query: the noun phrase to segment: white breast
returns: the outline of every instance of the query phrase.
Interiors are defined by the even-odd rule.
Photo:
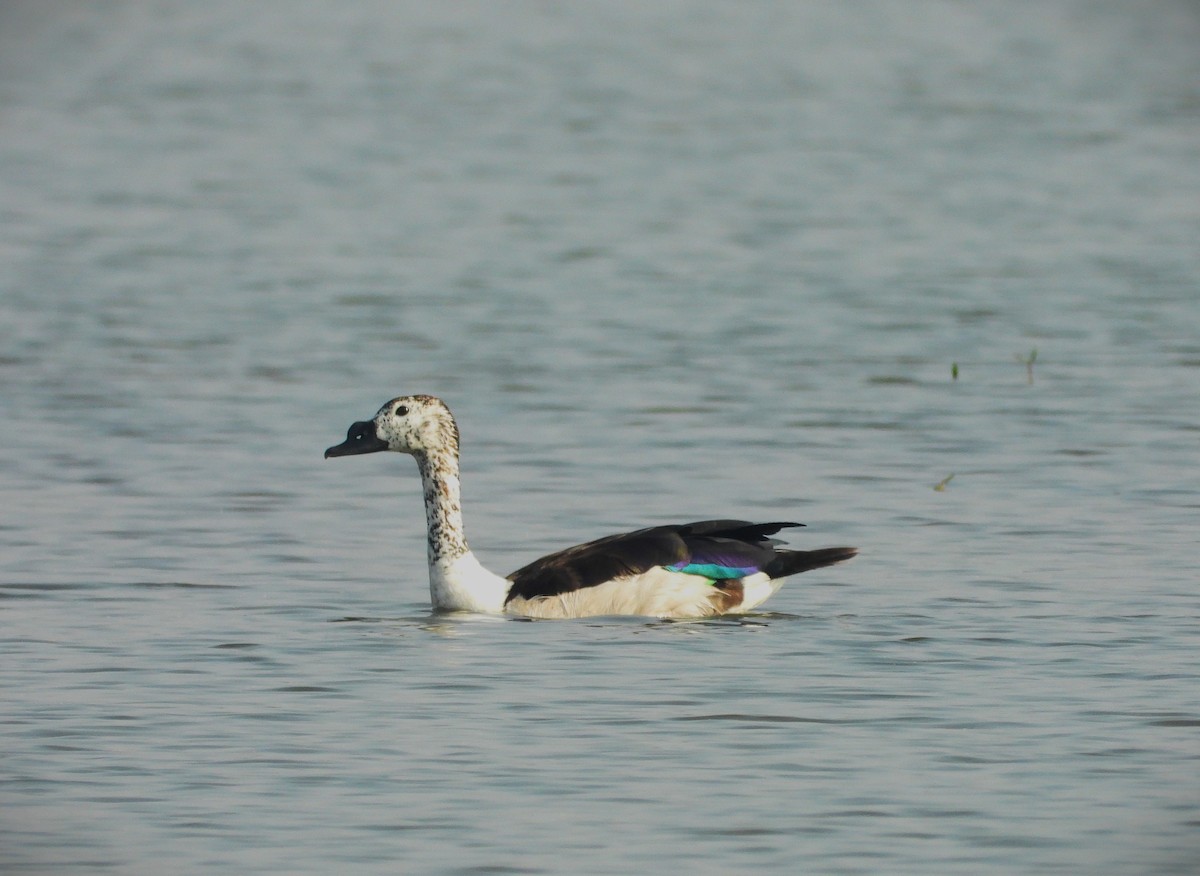
[[[468,551],[453,559],[440,559],[430,565],[430,584],[431,600],[435,609],[450,611],[464,611],[498,613],[504,612],[504,601],[510,585],[508,580],[485,569],[472,552]]]

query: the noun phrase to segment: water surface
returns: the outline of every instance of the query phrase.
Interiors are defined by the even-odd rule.
[[[494,873],[498,872],[1185,873],[1200,860],[1197,539],[1200,419],[1200,19],[1191,3],[911,4],[529,4],[127,3],[63,9],[15,2],[0,12],[0,683],[0,868],[7,873]],[[858,544],[859,559],[794,579],[756,616],[696,623],[619,619],[538,623],[429,613],[419,484],[411,460],[378,456],[324,462],[320,453],[392,394],[441,394],[462,426],[467,521],[473,548],[500,573],[556,548],[631,526],[718,515],[804,520],[795,545]]]

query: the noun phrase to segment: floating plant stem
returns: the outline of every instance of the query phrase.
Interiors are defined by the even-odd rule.
[[[1032,385],[1034,381],[1034,364],[1037,358],[1038,353],[1037,348],[1033,348],[1027,356],[1016,355],[1017,362],[1025,365],[1026,369],[1028,384]]]

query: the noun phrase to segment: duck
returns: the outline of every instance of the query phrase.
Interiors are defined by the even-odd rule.
[[[325,459],[393,451],[413,456],[422,480],[427,529],[427,553],[431,602],[435,611],[517,615],[529,618],[574,618],[604,616],[636,616],[666,619],[686,619],[745,614],[766,602],[789,576],[843,562],[857,555],[856,547],[833,547],[810,550],[788,550],[771,537],[783,530],[804,525],[793,522],[756,523],[737,519],[717,519],[655,526],[607,536],[546,555],[503,577],[486,569],[469,547],[464,534],[460,481],[460,437],[458,425],[445,402],[432,395],[397,396],[382,406],[372,419],[352,423],[343,442],[325,450]]]

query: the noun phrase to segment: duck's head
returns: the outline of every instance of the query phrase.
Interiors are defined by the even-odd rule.
[[[433,452],[450,452],[457,455],[459,443],[458,427],[447,406],[438,398],[426,395],[412,395],[394,398],[382,406],[372,420],[356,422],[349,428],[345,442],[325,450],[325,458],[364,454],[390,450],[419,456]]]

